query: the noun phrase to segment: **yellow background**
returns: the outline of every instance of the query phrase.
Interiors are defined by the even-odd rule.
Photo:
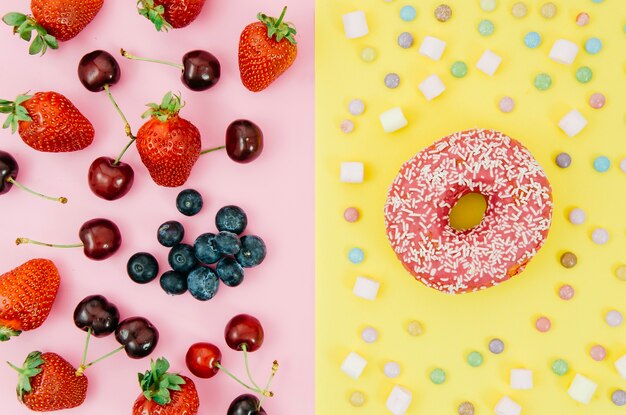
[[[558,16],[548,21],[538,12],[542,1],[525,1],[530,11],[524,19],[514,19],[509,11],[516,0],[499,1],[495,12],[482,12],[478,0],[446,1],[453,9],[453,18],[444,24],[434,20],[433,11],[441,1],[317,0],[317,24],[317,270],[317,410],[317,414],[384,414],[386,398],[396,382],[412,390],[414,398],[408,414],[455,414],[458,404],[466,399],[476,404],[477,414],[491,414],[500,397],[507,394],[523,406],[523,414],[617,414],[625,411],[609,402],[614,388],[626,389],[626,383],[612,366],[615,359],[626,353],[626,323],[615,329],[604,324],[604,313],[613,308],[626,314],[626,283],[615,278],[616,266],[626,263],[626,177],[617,164],[626,156],[625,9],[623,0],[608,0],[596,5],[591,0],[557,1]],[[545,245],[524,273],[504,285],[479,293],[452,297],[422,286],[405,272],[386,241],[382,211],[387,189],[402,163],[433,141],[452,132],[473,127],[495,128],[523,142],[544,166],[554,188],[555,207],[551,232]],[[575,373],[585,374],[600,385],[590,405],[577,404],[565,393]],[[354,10],[365,10],[371,33],[362,39],[347,40],[343,33],[341,15]],[[582,46],[572,66],[557,64],[547,57],[553,42],[562,37]],[[394,106],[401,106],[410,122],[409,127],[392,134],[384,134],[377,115]],[[558,120],[574,107],[590,122],[580,135],[570,139],[557,127]],[[372,303],[355,297],[351,291],[357,275],[369,276],[381,282],[379,298]],[[343,184],[338,180],[341,161],[364,161],[366,180],[361,184]],[[342,361],[353,350],[370,361],[359,381],[354,381],[339,370]],[[448,42],[442,58],[438,63],[418,54],[419,45],[427,34]],[[534,390],[512,391],[508,382],[510,368],[528,368],[534,371]],[[416,87],[430,74],[438,74],[447,88],[443,95],[428,103]],[[476,61],[487,47],[504,58],[493,78],[475,69]],[[589,233],[598,225],[610,230],[611,240],[605,247],[592,244]],[[567,211],[578,205],[588,213],[587,223],[577,227],[567,222]],[[552,74],[553,87],[542,92],[533,88],[533,77],[540,72]],[[351,98],[362,98],[368,106],[364,115],[352,118],[346,108]],[[561,268],[558,256],[568,249],[579,255],[579,265],[572,269]],[[604,47],[599,55],[589,55],[583,49],[584,41],[593,35],[602,39]],[[385,361],[399,361],[403,372],[397,380],[387,379],[382,372]],[[610,171],[601,175],[592,169],[593,158],[607,154],[613,163]],[[523,46],[523,35],[534,30],[543,36],[543,44],[534,51]],[[595,78],[584,86],[574,79],[575,69],[586,64],[592,68]],[[470,68],[464,79],[453,79],[448,70],[455,60],[464,60]],[[379,341],[366,345],[360,338],[360,330],[367,324],[379,329]],[[556,357],[568,360],[571,370],[566,376],[558,377],[549,368]],[[419,14],[414,22],[404,22],[398,17],[401,6],[413,3]],[[484,17],[492,20],[496,28],[492,37],[481,37],[475,28]],[[588,106],[588,97],[598,90],[607,96],[607,105],[599,111]],[[346,255],[352,246],[361,246],[367,257],[361,265],[352,265]],[[507,347],[502,355],[489,354],[486,346],[492,337],[502,337]],[[412,49],[401,49],[395,41],[402,31],[410,31],[417,39]],[[449,378],[443,385],[433,385],[427,377],[435,366],[445,369]],[[347,398],[352,390],[360,390],[368,397],[364,407],[352,409]],[[608,359],[594,362],[587,352],[596,342],[608,348]],[[409,337],[404,328],[411,319],[421,320],[425,331],[421,337]],[[574,161],[569,169],[558,169],[553,160],[560,151],[569,151]],[[534,329],[534,320],[541,314],[552,319],[552,331],[541,334]],[[558,299],[557,288],[567,282],[577,290],[574,299],[568,302]],[[343,220],[343,209],[353,205],[363,214],[360,221],[351,225]],[[508,115],[497,109],[499,99],[507,94],[515,99],[516,109]],[[399,73],[402,83],[396,91],[385,88],[383,78],[389,71]],[[484,365],[473,369],[464,360],[472,349],[484,353]],[[379,54],[374,63],[363,63],[358,56],[364,46],[373,46]],[[346,136],[338,128],[345,117],[355,121],[356,131]],[[583,10],[591,14],[591,23],[583,28],[575,25],[575,16]]]

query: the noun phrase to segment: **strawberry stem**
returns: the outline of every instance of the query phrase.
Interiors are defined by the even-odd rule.
[[[113,104],[118,113],[121,117],[125,125],[125,132],[128,137],[134,138],[134,135],[132,133],[131,127],[128,121],[110,92],[110,88],[108,84],[104,84],[104,89],[106,92],[108,97]]]
[[[277,27],[279,27],[283,20],[287,10],[287,6],[286,5],[283,9],[281,14],[278,20],[275,25]]]
[[[279,365],[276,359],[273,363],[271,374],[265,387],[263,395],[260,400],[258,406],[257,410],[260,410],[262,404],[265,398],[269,396],[269,397],[273,397],[274,394],[272,392],[268,392],[271,385],[279,367]]]
[[[0,326],[0,342],[8,341],[9,340],[13,337],[19,336],[21,333],[21,331],[12,329],[6,326]]]
[[[133,60],[149,62],[167,65],[177,68],[181,70],[184,70],[184,65],[172,62],[154,59],[144,58],[135,56],[123,49],[120,50],[122,56],[128,59]]]
[[[200,155],[202,155],[207,154],[212,152],[221,150],[227,148],[224,146],[219,146],[217,147],[216,147],[208,149],[201,151]]]
[[[64,197],[51,197],[37,192],[30,189],[18,182],[12,177],[9,177],[6,181],[10,183],[11,183],[19,188],[39,197],[49,200],[59,202],[62,204],[66,204],[68,200]]]
[[[246,344],[242,344],[242,349],[244,357],[245,366],[247,374],[247,375],[253,386],[257,388],[259,390],[261,389],[254,380],[251,375],[250,368],[249,370],[248,353]]]
[[[16,241],[16,245],[27,244],[31,244],[49,247],[60,248],[76,248],[85,246],[81,243],[82,244],[76,244],[62,245],[45,243],[33,240],[26,238],[17,238]]]

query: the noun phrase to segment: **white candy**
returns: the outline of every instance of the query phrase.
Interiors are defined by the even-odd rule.
[[[553,60],[559,63],[566,64],[572,64],[576,58],[579,48],[576,44],[570,41],[562,39],[558,39],[554,44],[551,50],[550,49],[549,57]]]
[[[367,360],[355,352],[351,352],[344,360],[341,366],[341,370],[346,374],[352,378],[356,380],[360,377],[367,364]]]
[[[342,16],[344,27],[345,34],[348,39],[353,39],[362,37],[368,34],[369,32],[366,16],[364,11],[353,11],[355,12],[348,13]]]
[[[380,283],[371,279],[362,276],[358,276],[356,280],[355,284],[353,288],[353,294],[364,299],[369,300],[375,300],[377,296],[378,291],[380,287]]]
[[[507,396],[505,396],[500,399],[495,408],[494,411],[497,415],[519,415],[522,410],[521,406]]]
[[[437,38],[429,36],[425,36],[421,44],[419,49],[419,53],[432,59],[437,61],[440,60],[446,46],[446,42]]]
[[[568,390],[568,394],[575,400],[581,403],[588,404],[591,400],[596,390],[598,385],[594,382],[582,375],[576,374]]]
[[[341,164],[340,181],[346,183],[362,183],[364,179],[364,166],[362,162],[342,162]]]
[[[625,354],[617,360],[614,364],[617,370],[623,379],[624,378],[626,381],[626,354]]]
[[[435,98],[445,91],[446,87],[441,80],[437,75],[431,75],[422,82],[418,87],[428,101],[429,101]]]
[[[575,109],[573,109],[562,118],[559,122],[558,126],[570,137],[577,135],[588,123],[581,113]]]
[[[527,390],[532,389],[533,385],[532,370],[524,369],[512,369],[510,375],[510,384],[512,389],[517,390]]]
[[[396,385],[392,390],[386,402],[386,407],[392,414],[397,415],[404,415],[408,409],[411,403],[412,399],[412,393],[407,389],[403,387]]]
[[[479,70],[490,76],[493,76],[501,63],[502,59],[500,56],[489,50],[486,50],[481,57],[477,63],[476,66]]]
[[[379,118],[385,132],[389,133],[394,132],[398,130],[403,128],[408,125],[408,121],[404,115],[402,109],[399,107],[395,107],[381,114],[380,114]]]

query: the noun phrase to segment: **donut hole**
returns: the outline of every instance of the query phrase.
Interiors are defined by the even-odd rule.
[[[452,208],[450,214],[450,226],[454,229],[460,231],[465,231],[474,228],[480,224],[484,216],[487,209],[487,199],[480,193],[476,192],[472,192],[466,194],[460,198]]]

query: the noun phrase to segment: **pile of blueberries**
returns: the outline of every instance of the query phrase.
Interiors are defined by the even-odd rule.
[[[170,249],[168,260],[171,269],[160,276],[160,285],[168,295],[181,295],[188,291],[195,298],[202,301],[211,300],[217,293],[221,282],[230,287],[240,286],[244,279],[244,268],[252,268],[262,263],[266,255],[266,245],[260,237],[252,235],[241,236],[247,225],[247,215],[241,208],[232,205],[221,208],[218,212],[215,221],[218,233],[205,233],[197,237],[193,245],[182,243],[185,232],[183,225],[177,221],[167,221],[158,228],[157,237],[160,244]],[[159,275],[159,266],[155,256],[146,252],[140,252],[133,255],[127,263],[127,273],[135,283],[146,284],[154,280]],[[200,193],[192,189],[181,191],[176,200],[177,209],[186,216],[196,215],[202,208],[203,202]]]

